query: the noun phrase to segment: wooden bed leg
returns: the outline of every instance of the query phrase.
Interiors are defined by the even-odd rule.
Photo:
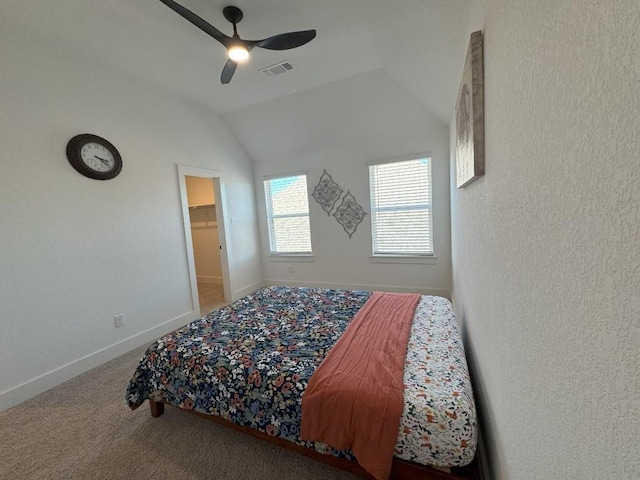
[[[151,400],[149,400],[150,408],[152,417],[156,418],[160,416],[164,413],[164,403],[162,402],[158,402]]]

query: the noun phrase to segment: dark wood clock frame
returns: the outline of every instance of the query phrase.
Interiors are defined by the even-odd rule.
[[[115,146],[103,138],[92,134],[81,134],[74,137],[68,142],[66,150],[67,157],[69,162],[76,171],[87,177],[98,180],[107,180],[115,177],[122,171],[122,158]],[[80,152],[84,145],[91,142],[100,144],[110,151],[114,158],[114,166],[111,170],[104,172],[100,172],[92,169],[82,160]]]

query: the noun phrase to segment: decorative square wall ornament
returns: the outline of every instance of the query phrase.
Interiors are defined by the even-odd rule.
[[[325,170],[314,190],[312,196],[322,207],[328,216],[333,209],[335,204],[343,193],[343,191],[327,172]]]
[[[367,214],[363,209],[356,201],[354,197],[348,191],[342,200],[342,202],[338,207],[335,213],[333,214],[338,222],[349,235],[350,239],[352,235],[356,230],[358,225],[363,220],[365,215]]]
[[[456,135],[456,164],[457,188],[464,187],[484,174],[484,120],[483,65],[483,38],[481,30],[471,34],[470,42],[465,63],[462,80],[455,109]]]

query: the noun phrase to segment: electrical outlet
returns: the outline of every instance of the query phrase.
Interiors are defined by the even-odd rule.
[[[288,268],[288,272],[291,274],[295,273],[294,272],[294,268],[293,266],[289,266]]]
[[[114,316],[114,320],[115,326],[116,328],[123,327],[124,325],[124,316],[125,315],[122,314]]]

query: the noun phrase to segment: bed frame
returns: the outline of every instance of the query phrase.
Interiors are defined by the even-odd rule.
[[[239,425],[216,415],[209,415],[189,410],[185,410],[190,413],[227,427],[244,433],[295,452],[343,470],[348,471],[363,478],[372,478],[359,464],[353,461],[324,454],[312,449],[301,446],[282,438],[270,436],[260,431]],[[431,467],[402,460],[394,457],[391,471],[390,480],[480,480],[476,458],[470,464],[464,467],[452,467],[450,473]],[[149,400],[152,417],[156,418],[161,416],[164,412],[165,403]]]

